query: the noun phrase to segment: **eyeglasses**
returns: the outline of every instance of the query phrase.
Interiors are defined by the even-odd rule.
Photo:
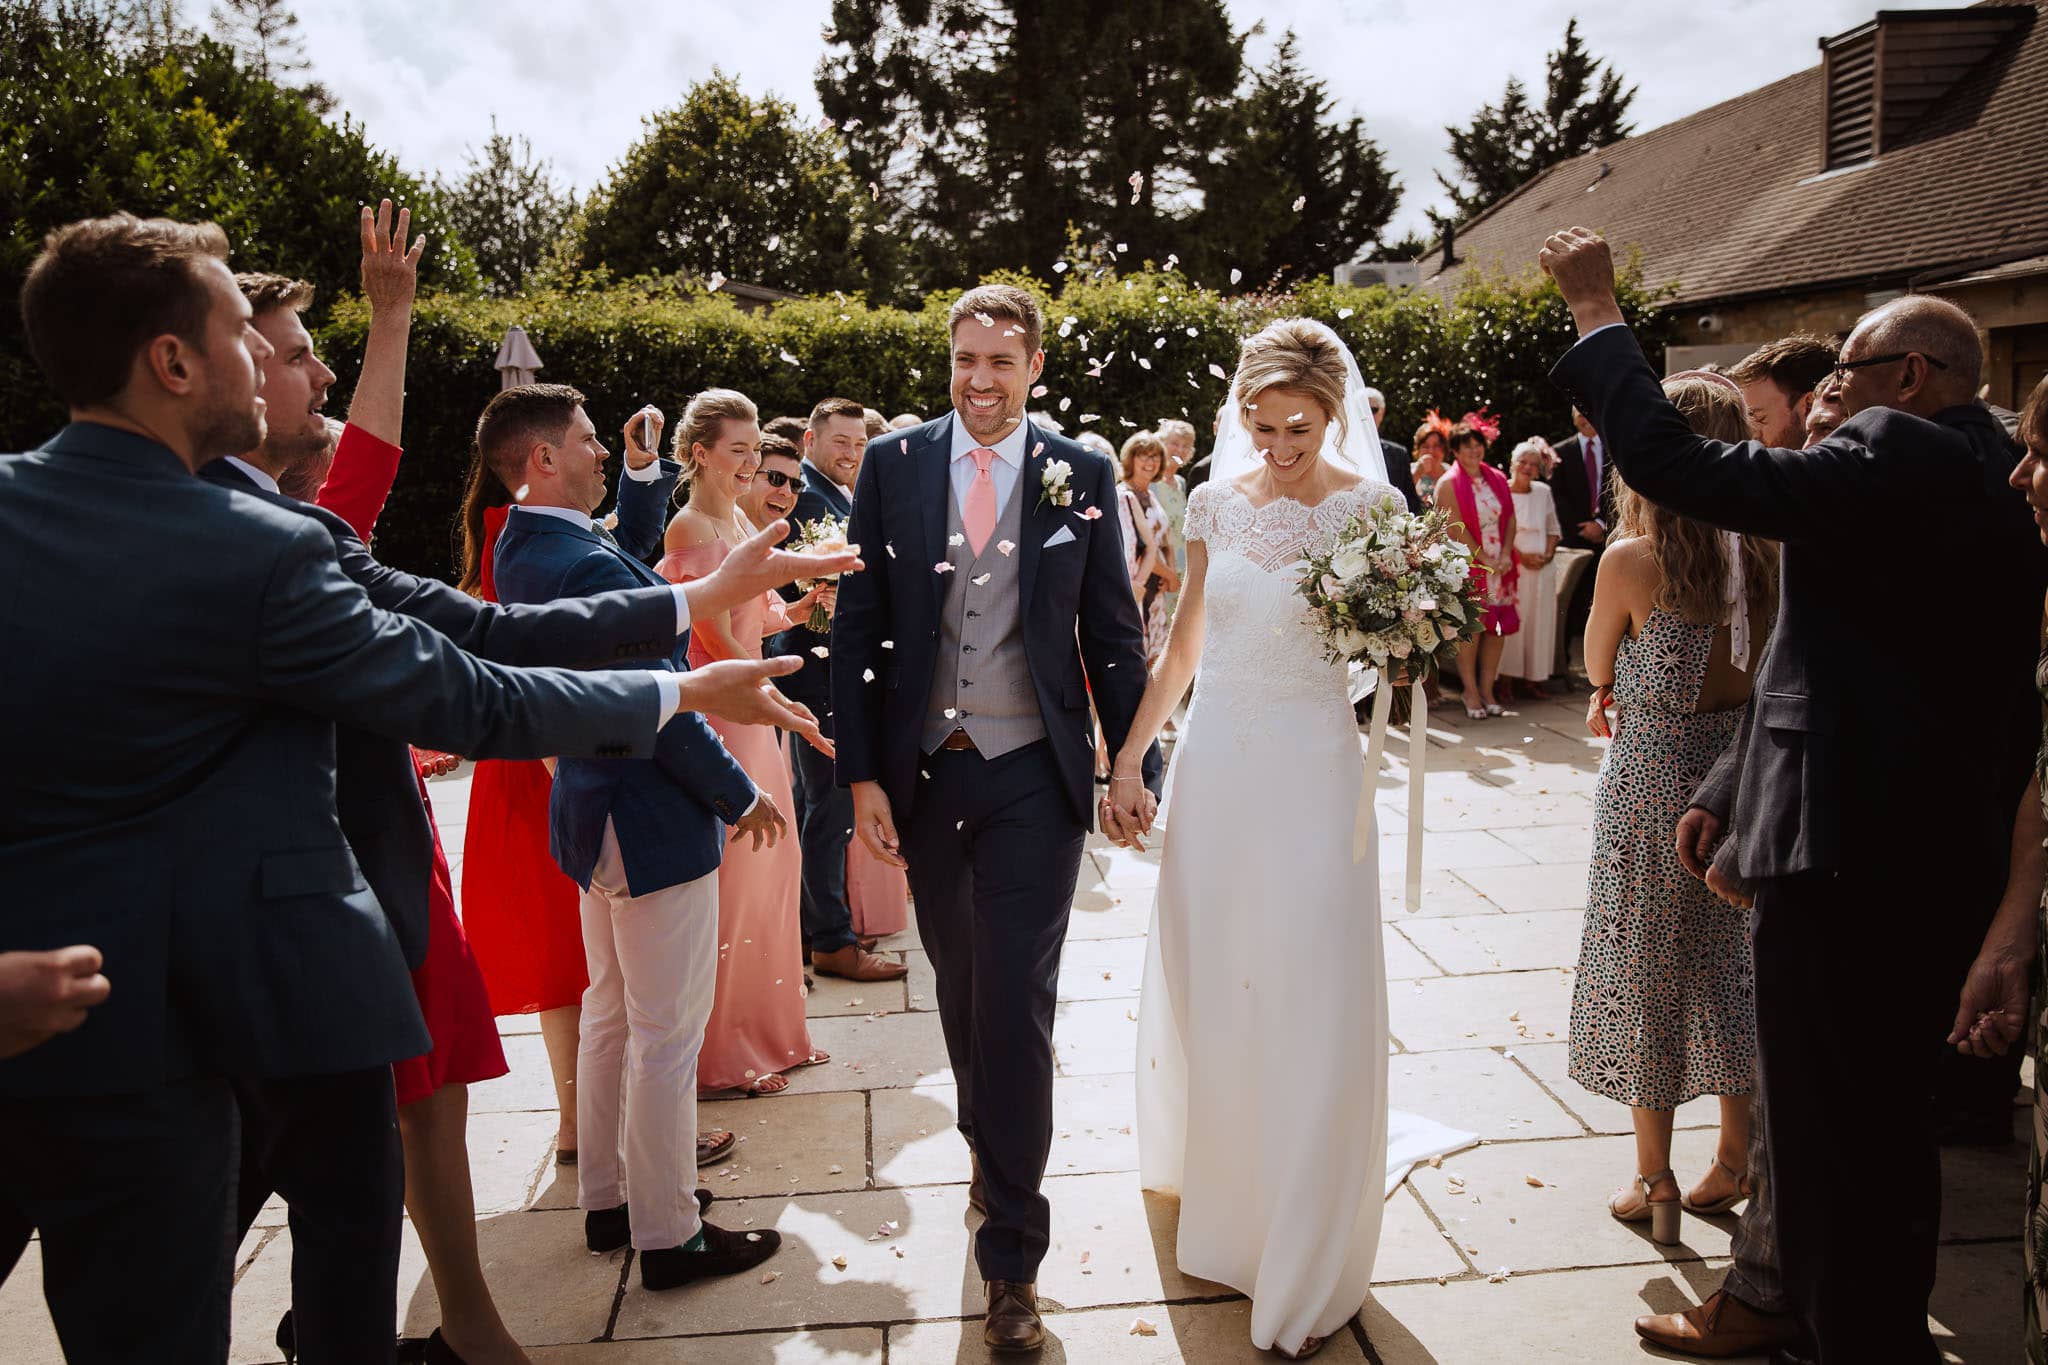
[[[775,470],[759,470],[756,476],[762,480],[771,488],[779,489],[797,486],[801,481],[801,474],[790,474]]]
[[[1850,361],[1839,360],[1829,379],[1838,384],[1844,382],[1850,372],[1859,369],[1895,362],[1916,356],[1935,369],[1944,370],[1948,367],[1939,359],[1919,351],[1902,351]]]

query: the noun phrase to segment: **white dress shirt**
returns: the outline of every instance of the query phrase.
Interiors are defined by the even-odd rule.
[[[278,494],[282,491],[277,480],[265,471],[240,457],[227,455],[226,460],[240,470],[263,489],[274,494]]]
[[[1020,480],[1026,456],[1026,441],[1030,429],[1025,421],[1019,420],[1011,432],[993,446],[997,459],[991,462],[991,477],[995,488],[997,516],[1001,517]],[[978,471],[970,453],[982,445],[967,432],[962,416],[956,410],[953,415],[950,466],[951,485],[956,504],[964,513],[966,498]]]

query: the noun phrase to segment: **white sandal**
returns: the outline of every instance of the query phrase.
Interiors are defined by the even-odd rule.
[[[1625,1186],[1609,1199],[1609,1212],[1616,1220],[1626,1223],[1651,1222],[1651,1240],[1661,1246],[1678,1245],[1680,1238],[1680,1218],[1684,1196],[1669,1200],[1653,1200],[1650,1195],[1655,1185],[1665,1180],[1675,1180],[1673,1172],[1668,1169],[1650,1176],[1636,1175],[1633,1185],[1640,1190],[1641,1198],[1634,1206],[1625,1209],[1621,1201],[1629,1187]]]

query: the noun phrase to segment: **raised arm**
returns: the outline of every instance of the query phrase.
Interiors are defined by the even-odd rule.
[[[344,518],[364,542],[370,539],[396,477],[402,454],[402,421],[409,333],[424,235],[407,248],[410,210],[399,209],[394,227],[391,202],[385,199],[374,213],[367,205],[361,210],[359,227],[362,241],[361,285],[372,316],[362,367],[351,401],[347,423],[327,479],[317,497],[318,504]]]

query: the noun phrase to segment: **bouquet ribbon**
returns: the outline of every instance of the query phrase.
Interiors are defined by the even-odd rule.
[[[1410,762],[1404,890],[1404,910],[1415,913],[1420,905],[1423,835],[1423,805],[1427,741],[1427,696],[1420,676],[1412,684],[1410,722]],[[1393,689],[1382,672],[1377,679],[1365,761],[1365,775],[1354,823],[1353,862],[1377,852],[1374,813],[1377,777],[1391,716]]]

